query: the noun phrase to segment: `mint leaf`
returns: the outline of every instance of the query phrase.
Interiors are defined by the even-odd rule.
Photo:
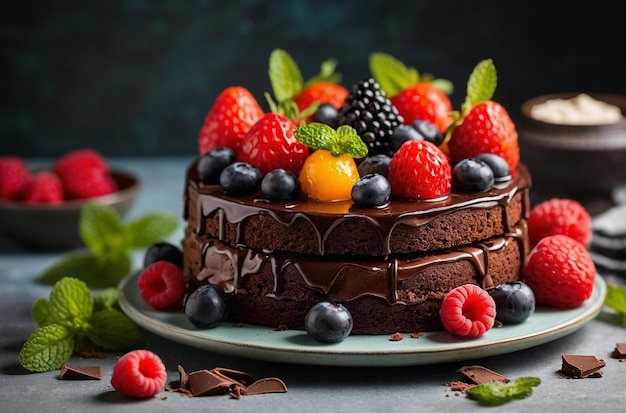
[[[45,299],[38,299],[34,304],[31,310],[31,314],[38,327],[42,327],[48,325],[56,323],[58,320],[55,313],[53,313],[50,309],[49,301]]]
[[[78,332],[82,331],[88,327],[87,319],[91,316],[93,309],[93,299],[86,284],[78,279],[66,277],[55,284],[50,294],[49,301],[49,310],[59,320],[58,324],[60,324],[74,332]]]
[[[53,284],[65,277],[70,276],[86,281],[86,276],[94,267],[98,265],[98,260],[91,251],[81,251],[79,252],[70,254],[64,257],[57,263],[47,269],[39,279],[39,282],[46,284]]]
[[[370,55],[369,60],[369,66],[371,74],[379,84],[381,88],[390,98],[396,95],[406,88],[419,82],[420,79],[418,71],[414,68],[407,67],[405,64],[393,56],[385,53],[375,52]]]
[[[28,370],[35,372],[44,372],[59,369],[70,357],[73,352],[74,346],[73,334],[66,328],[60,325],[52,324],[37,329],[29,338],[24,345],[20,353],[19,357],[21,365]]]
[[[118,212],[113,208],[108,206],[96,204],[89,204],[82,208],[79,223],[79,233],[86,246],[98,257],[106,257],[113,251],[126,248],[125,231]]]
[[[603,305],[615,311],[611,314],[605,313],[601,313],[599,317],[600,320],[625,327],[626,327],[626,287],[611,284],[607,284],[607,294]]]
[[[540,378],[532,377],[521,377],[510,383],[494,382],[486,383],[475,386],[467,390],[467,394],[471,399],[475,400],[484,405],[495,406],[503,404],[514,399],[523,399],[529,397],[533,391],[533,387],[538,386],[541,382]]]
[[[355,158],[360,158],[367,155],[368,149],[357,133],[355,129],[347,125],[342,125],[336,130],[325,124],[314,122],[297,128],[294,132],[295,137],[301,142],[314,149],[320,149],[329,151],[334,156],[338,156],[347,154]]]
[[[166,213],[159,213],[155,212],[144,215],[128,222],[125,227],[128,248],[146,248],[157,242],[162,241],[172,234],[179,227],[179,219],[172,214]]]
[[[320,66],[320,72],[309,79],[305,82],[304,87],[305,88],[313,84],[321,82],[336,83],[336,84],[341,82],[342,76],[341,74],[335,72],[335,70],[338,62],[334,59],[326,59]]]
[[[486,101],[492,98],[495,92],[497,85],[497,72],[492,59],[486,59],[478,63],[470,75],[467,85],[466,98],[462,106],[462,112],[467,113],[472,107],[481,102]]]
[[[93,311],[95,312],[100,311],[106,309],[113,308],[117,307],[118,303],[118,292],[116,288],[107,288],[98,292],[94,297],[94,302]]]
[[[132,264],[130,254],[126,253],[120,253],[97,261],[96,265],[85,279],[90,288],[94,288],[98,289],[115,287],[123,278],[131,272]]]
[[[295,61],[285,50],[280,49],[276,49],[270,54],[269,65],[269,76],[274,96],[279,103],[286,100],[290,100],[297,96],[303,89],[304,81],[301,73]]]
[[[95,344],[106,350],[121,351],[125,351],[143,346],[143,337],[138,327],[125,315],[121,312],[111,308],[108,308],[93,314],[89,321],[91,326],[86,336]]]

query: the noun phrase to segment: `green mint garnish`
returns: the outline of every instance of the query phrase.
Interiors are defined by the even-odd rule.
[[[538,386],[541,382],[540,378],[532,377],[521,377],[512,382],[507,383],[497,382],[484,383],[473,387],[467,390],[468,397],[481,403],[479,404],[493,406],[500,405],[512,400],[519,399],[523,399],[529,397],[533,391],[533,387]]]
[[[444,79],[435,79],[432,74],[425,73],[420,76],[419,72],[415,68],[406,66],[402,61],[389,54],[378,52],[370,54],[369,61],[369,66],[371,74],[379,84],[381,88],[390,98],[395,96],[403,90],[411,86],[421,82],[428,82],[450,95],[454,89],[451,81]]]
[[[462,106],[462,113],[467,113],[472,107],[481,102],[489,100],[493,97],[497,86],[497,72],[492,59],[485,59],[478,63],[470,75],[467,85],[466,98]]]
[[[367,155],[368,151],[367,147],[361,139],[354,128],[346,125],[339,126],[337,130],[327,125],[320,123],[314,122],[307,125],[299,127],[295,130],[294,135],[298,140],[311,148],[318,150],[327,150],[334,156],[338,156],[347,154],[355,158],[361,158]]]
[[[605,306],[613,310],[613,313],[604,312],[600,314],[599,318],[603,321],[618,325],[626,328],[626,287],[611,284],[607,284],[607,294],[604,303]]]
[[[47,284],[54,284],[64,277],[69,276],[82,280],[91,288],[108,288],[117,286],[120,280],[132,270],[131,254],[133,250],[144,248],[163,240],[176,230],[179,224],[178,218],[170,214],[162,213],[150,213],[132,220],[126,224],[122,223],[119,214],[112,207],[94,204],[83,207],[81,211],[79,226],[79,232],[87,248],[86,250],[72,253],[65,256],[57,263],[46,270],[38,281]]]
[[[139,347],[143,344],[143,338],[139,329],[129,318],[115,308],[117,304],[116,290],[106,290],[93,298],[85,282],[74,278],[64,277],[53,286],[48,299],[40,299],[33,304],[32,315],[38,327],[24,344],[20,354],[20,364],[29,371],[44,372],[60,368],[73,354],[94,346],[107,350],[124,351]],[[96,306],[96,301],[101,303]]]
[[[286,100],[290,100],[297,96],[304,88],[304,81],[300,70],[293,58],[284,50],[280,49],[276,49],[270,54],[269,65],[269,76],[274,96],[279,103]]]

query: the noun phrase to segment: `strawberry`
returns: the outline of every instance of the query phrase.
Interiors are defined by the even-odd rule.
[[[550,235],[560,234],[568,236],[578,241],[586,247],[589,247],[592,236],[592,221],[590,215],[581,204],[576,201],[569,199],[564,199],[554,198],[542,202],[534,207],[531,211],[527,222],[528,226],[528,235],[531,246],[536,245],[540,239]]]
[[[460,116],[451,127],[452,131],[448,144],[449,155],[453,164],[467,158],[471,158],[484,153],[490,153],[498,155],[506,160],[511,170],[515,169],[520,160],[518,138],[518,132],[508,113],[504,107],[491,99],[495,91],[497,80],[496,70],[491,59],[487,59],[480,62],[473,71],[468,82],[466,99],[463,105]]]
[[[107,162],[98,152],[90,149],[79,149],[68,153],[59,158],[53,166],[53,171],[60,179],[63,184],[66,199],[86,199],[109,194],[117,191],[117,186],[111,175]]]
[[[237,155],[245,135],[256,121],[263,117],[264,112],[252,94],[245,88],[238,86],[233,86],[225,89],[217,98],[208,113],[199,134],[199,151],[201,155],[217,147],[230,147]]]
[[[271,53],[269,63],[269,75],[274,96],[277,101],[282,112],[288,115],[296,124],[300,124],[312,121],[314,113],[319,105],[327,103],[339,110],[348,94],[347,89],[340,85],[341,75],[335,72],[336,60],[328,59],[321,64],[320,72],[305,82],[301,72],[295,60],[285,51],[281,49],[276,49]],[[295,110],[291,106],[294,102],[298,113],[291,113]]]
[[[370,72],[385,92],[404,120],[404,124],[410,124],[416,120],[426,120],[436,125],[439,130],[443,133],[452,122],[451,114],[453,110],[448,94],[452,92],[452,86],[449,81],[442,79],[433,79],[431,75],[425,74],[421,77],[416,69],[405,66],[402,62],[390,55],[382,53],[372,53],[369,60]]]
[[[398,197],[420,199],[430,199],[439,197],[450,192],[451,188],[451,167],[445,154],[436,146],[428,141],[418,140],[409,140],[404,143],[392,158],[389,165],[388,178],[392,188],[392,194]]]
[[[591,296],[595,281],[596,269],[593,261],[584,245],[577,241],[565,235],[558,234],[548,236],[541,239],[529,255],[528,262],[523,271],[523,281],[531,287],[536,298],[536,304],[560,308],[576,308]]]
[[[0,199],[17,199],[20,195],[21,190],[29,175],[28,169],[22,159],[16,156],[9,156],[0,158]]]
[[[260,170],[263,176],[274,169],[282,168],[294,174],[298,175],[309,153],[308,147],[297,140],[293,133],[296,128],[294,123],[284,116],[277,113],[268,113],[255,123],[246,135],[238,157],[239,161],[248,163]]]
[[[23,186],[21,193],[21,199],[27,204],[58,204],[62,202],[64,195],[62,182],[56,174],[48,171],[43,171],[29,176]]]

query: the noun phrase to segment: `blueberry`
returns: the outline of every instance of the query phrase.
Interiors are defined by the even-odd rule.
[[[152,245],[147,249],[144,258],[144,268],[155,262],[162,261],[167,261],[182,269],[183,265],[183,255],[181,250],[174,245],[166,242],[160,242]]]
[[[297,177],[287,170],[281,168],[273,170],[266,174],[261,183],[261,191],[265,197],[272,201],[289,201],[294,200],[300,195],[301,185]]]
[[[391,157],[383,154],[379,154],[377,155],[369,156],[364,159],[358,166],[358,172],[361,177],[371,173],[377,173],[386,177],[388,176],[388,169]]]
[[[423,139],[432,143],[439,147],[443,142],[444,136],[438,128],[431,122],[424,120],[414,120],[410,126],[417,131],[422,138]]]
[[[226,318],[227,312],[227,307],[225,295],[218,287],[211,285],[202,285],[192,292],[185,301],[184,311],[189,321],[197,327],[202,328],[212,328],[218,325]]]
[[[364,208],[372,208],[385,205],[389,200],[391,193],[391,187],[389,181],[382,175],[374,173],[372,174],[368,174],[359,179],[352,188],[352,192],[351,193],[353,202],[359,207]]]
[[[390,142],[392,151],[394,152],[398,151],[401,146],[407,141],[412,140],[421,140],[424,138],[422,136],[416,129],[409,125],[399,125],[396,129],[390,138]]]
[[[492,169],[494,176],[495,182],[503,182],[511,180],[510,168],[508,163],[505,159],[498,155],[489,153],[482,153],[475,158],[485,163]]]
[[[315,113],[314,117],[314,121],[328,125],[332,125],[337,117],[338,112],[332,104],[324,103],[326,104],[321,104]]]
[[[220,184],[226,193],[236,195],[248,195],[255,192],[261,180],[261,174],[259,170],[251,164],[243,162],[236,162],[227,166],[220,174]]]
[[[535,310],[535,297],[531,288],[526,284],[520,281],[506,283],[500,284],[489,292],[496,304],[496,320],[506,324],[518,324],[526,320]]]
[[[237,160],[232,149],[225,147],[220,147],[211,150],[200,157],[197,164],[198,175],[200,180],[205,184],[219,184],[220,175],[224,168]]]
[[[320,302],[311,307],[305,318],[305,330],[310,336],[319,341],[325,343],[336,343],[345,339],[351,332],[353,325],[353,320],[351,314],[344,305],[328,302]]]
[[[455,189],[466,192],[482,192],[488,190],[494,183],[494,174],[490,167],[485,163],[473,158],[467,158],[457,163],[452,170],[452,184]]]

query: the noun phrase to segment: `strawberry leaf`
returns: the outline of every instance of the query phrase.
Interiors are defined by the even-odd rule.
[[[492,59],[485,59],[477,64],[470,76],[467,84],[466,99],[462,106],[462,113],[465,114],[474,106],[479,103],[489,100],[493,97],[497,86],[497,72]]]
[[[306,81],[304,85],[304,89],[305,88],[312,85],[316,83],[323,82],[333,83],[337,84],[341,82],[343,76],[339,73],[336,73],[335,70],[338,62],[334,59],[328,59],[321,63],[320,72]]]
[[[419,82],[420,80],[418,71],[414,68],[407,67],[405,64],[391,55],[379,52],[375,52],[370,55],[369,64],[371,74],[380,85],[382,90],[386,93],[389,98],[393,97],[408,87]]]
[[[303,78],[299,68],[294,60],[285,50],[280,49],[276,49],[270,54],[269,67],[269,76],[272,88],[273,94],[279,103],[284,101],[293,99],[303,90],[304,84]]]

